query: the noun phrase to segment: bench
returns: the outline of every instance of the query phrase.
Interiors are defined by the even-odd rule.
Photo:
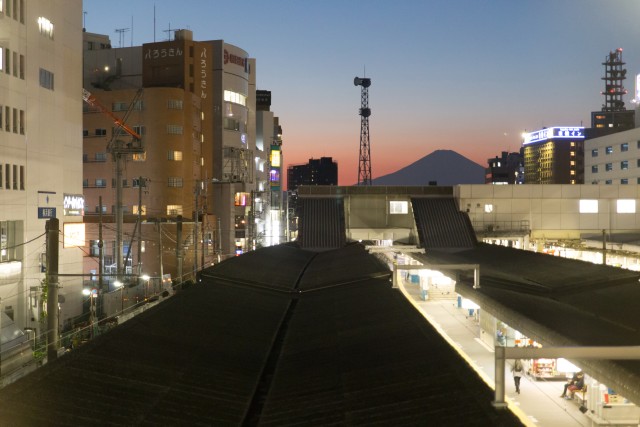
[[[572,399],[577,396],[577,401],[581,404],[579,405],[584,405],[586,401],[587,384],[586,384],[580,389],[572,391],[570,395]]]

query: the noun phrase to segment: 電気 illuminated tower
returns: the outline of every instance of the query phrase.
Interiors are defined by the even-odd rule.
[[[358,86],[358,85],[362,86],[361,93],[361,107],[359,111],[361,118],[361,128],[359,154],[358,177],[358,185],[371,185],[371,165],[370,150],[369,127],[369,116],[371,115],[371,111],[368,107],[368,88],[371,84],[371,79],[355,77],[354,81],[354,85]]]

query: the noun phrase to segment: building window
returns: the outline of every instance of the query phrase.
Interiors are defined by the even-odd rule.
[[[97,152],[99,153],[95,153],[95,161],[98,162],[106,162],[107,158],[107,154],[104,152]]]
[[[19,177],[20,181],[20,190],[25,190],[25,166],[20,166],[20,173]]]
[[[598,213],[598,200],[595,200],[583,199],[579,201],[579,212],[582,213]]]
[[[132,156],[132,160],[135,161],[139,162],[142,161],[146,161],[146,151],[142,153],[133,153]]]
[[[20,61],[19,68],[20,76],[19,74],[20,79],[24,80],[25,78],[25,59],[24,55],[20,55]],[[1,63],[1,59],[0,61]]]
[[[182,177],[169,177],[168,180],[168,187],[182,187],[183,185],[183,181]]]
[[[83,137],[88,137],[89,135],[89,131],[87,129],[83,129]]]
[[[169,99],[167,103],[168,110],[169,109],[175,109],[182,110],[183,108],[183,102],[182,100],[174,99]]]
[[[390,201],[389,208],[389,213],[392,214],[407,214],[408,212],[408,201]]]
[[[237,120],[233,118],[229,117],[225,117],[224,120],[224,129],[228,130],[239,131],[240,129],[240,122]]]
[[[620,162],[620,166],[621,170],[628,170],[628,161],[626,160]]]
[[[612,163],[606,163],[605,168],[606,171],[612,171]]]
[[[627,143],[622,143],[621,146],[621,152],[627,152],[629,149],[629,144]]]
[[[39,72],[40,78],[40,86],[47,89],[52,90],[54,90],[54,74],[51,72],[42,68],[41,67]]]
[[[626,178],[622,178],[621,180],[621,184],[625,185],[628,184],[628,179]]]
[[[636,200],[634,199],[618,199],[616,205],[617,203],[617,213],[636,213]]]
[[[492,213],[493,211],[493,204],[485,204],[484,207],[484,212],[487,213]]]
[[[592,173],[598,173],[598,165],[592,165]]]
[[[112,111],[116,112],[117,111],[127,111],[128,109],[128,104],[125,102],[115,102],[113,103],[112,104]]]
[[[146,129],[145,126],[139,125],[135,125],[137,126],[133,126],[133,130],[139,135],[141,136],[145,134],[146,133]]]
[[[608,155],[613,153],[613,147],[611,146],[607,146],[605,150],[605,153]]]
[[[88,188],[89,186],[88,179],[83,179],[82,186],[83,184],[83,188]]]
[[[168,153],[168,160],[173,161],[182,161],[182,151],[177,151],[169,150]]]
[[[179,125],[167,125],[166,130],[167,128],[167,134],[182,135],[183,133],[183,127]]]
[[[146,215],[146,205],[140,205],[140,215]],[[138,210],[139,206],[137,205],[133,205],[132,208],[132,214],[138,215]]]
[[[54,26],[53,25],[49,19],[43,17],[39,17],[37,21],[40,34],[45,36],[49,38],[49,39],[53,39]]]
[[[106,187],[106,179],[96,179],[95,182],[95,187],[102,188]]]
[[[95,129],[95,135],[98,136],[106,136],[107,132],[107,130],[105,129],[104,129],[99,128]]]
[[[610,185],[612,184],[612,180],[610,179],[606,180],[605,183],[606,185]]]
[[[246,96],[236,92],[228,91],[230,90],[225,90],[224,93],[224,101],[229,102],[230,102],[244,106],[246,106]]]
[[[5,164],[5,189],[11,189],[11,168],[10,164]]]
[[[90,256],[99,256],[99,251],[100,253],[99,246],[99,240],[90,240]]]
[[[140,187],[140,185],[141,183],[143,188],[146,187],[146,179],[144,178],[136,178],[132,179],[132,186],[135,188]]]
[[[24,110],[20,110],[19,113],[20,116],[19,131],[21,135],[24,135],[26,130],[26,125],[25,112]]]
[[[167,205],[167,215],[171,216],[182,215],[182,205]]]
[[[12,165],[12,169],[13,173],[12,175],[13,179],[13,190],[18,190],[18,166],[16,165]]]

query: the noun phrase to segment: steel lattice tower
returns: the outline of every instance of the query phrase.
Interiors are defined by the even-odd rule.
[[[354,81],[354,85],[358,86],[358,85],[362,86],[361,93],[361,107],[359,111],[361,118],[361,124],[358,171],[358,185],[371,185],[371,166],[370,149],[369,126],[369,116],[371,115],[371,111],[368,107],[368,88],[371,84],[371,79],[355,77]]]
[[[618,111],[626,111],[622,97],[628,93],[623,84],[626,77],[627,70],[622,67],[626,64],[622,59],[622,49],[618,48],[607,56],[606,60],[601,64],[605,66],[605,76],[601,79],[605,81],[605,91],[600,93],[605,96],[605,104],[603,104],[602,111],[616,112]]]

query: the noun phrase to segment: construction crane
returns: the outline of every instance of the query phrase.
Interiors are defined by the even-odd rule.
[[[116,265],[118,280],[123,273],[122,233],[123,223],[123,204],[122,206],[123,192],[122,178],[123,172],[123,162],[128,154],[144,153],[144,149],[141,135],[130,127],[125,123],[129,115],[142,95],[142,89],[138,90],[127,111],[122,119],[118,118],[112,111],[108,109],[99,102],[92,93],[83,88],[83,100],[91,106],[96,108],[102,113],[110,117],[117,127],[113,134],[111,139],[107,146],[107,151],[111,153],[113,159],[116,165],[116,245]],[[133,138],[131,142],[124,142],[119,139],[120,131],[123,131]]]

